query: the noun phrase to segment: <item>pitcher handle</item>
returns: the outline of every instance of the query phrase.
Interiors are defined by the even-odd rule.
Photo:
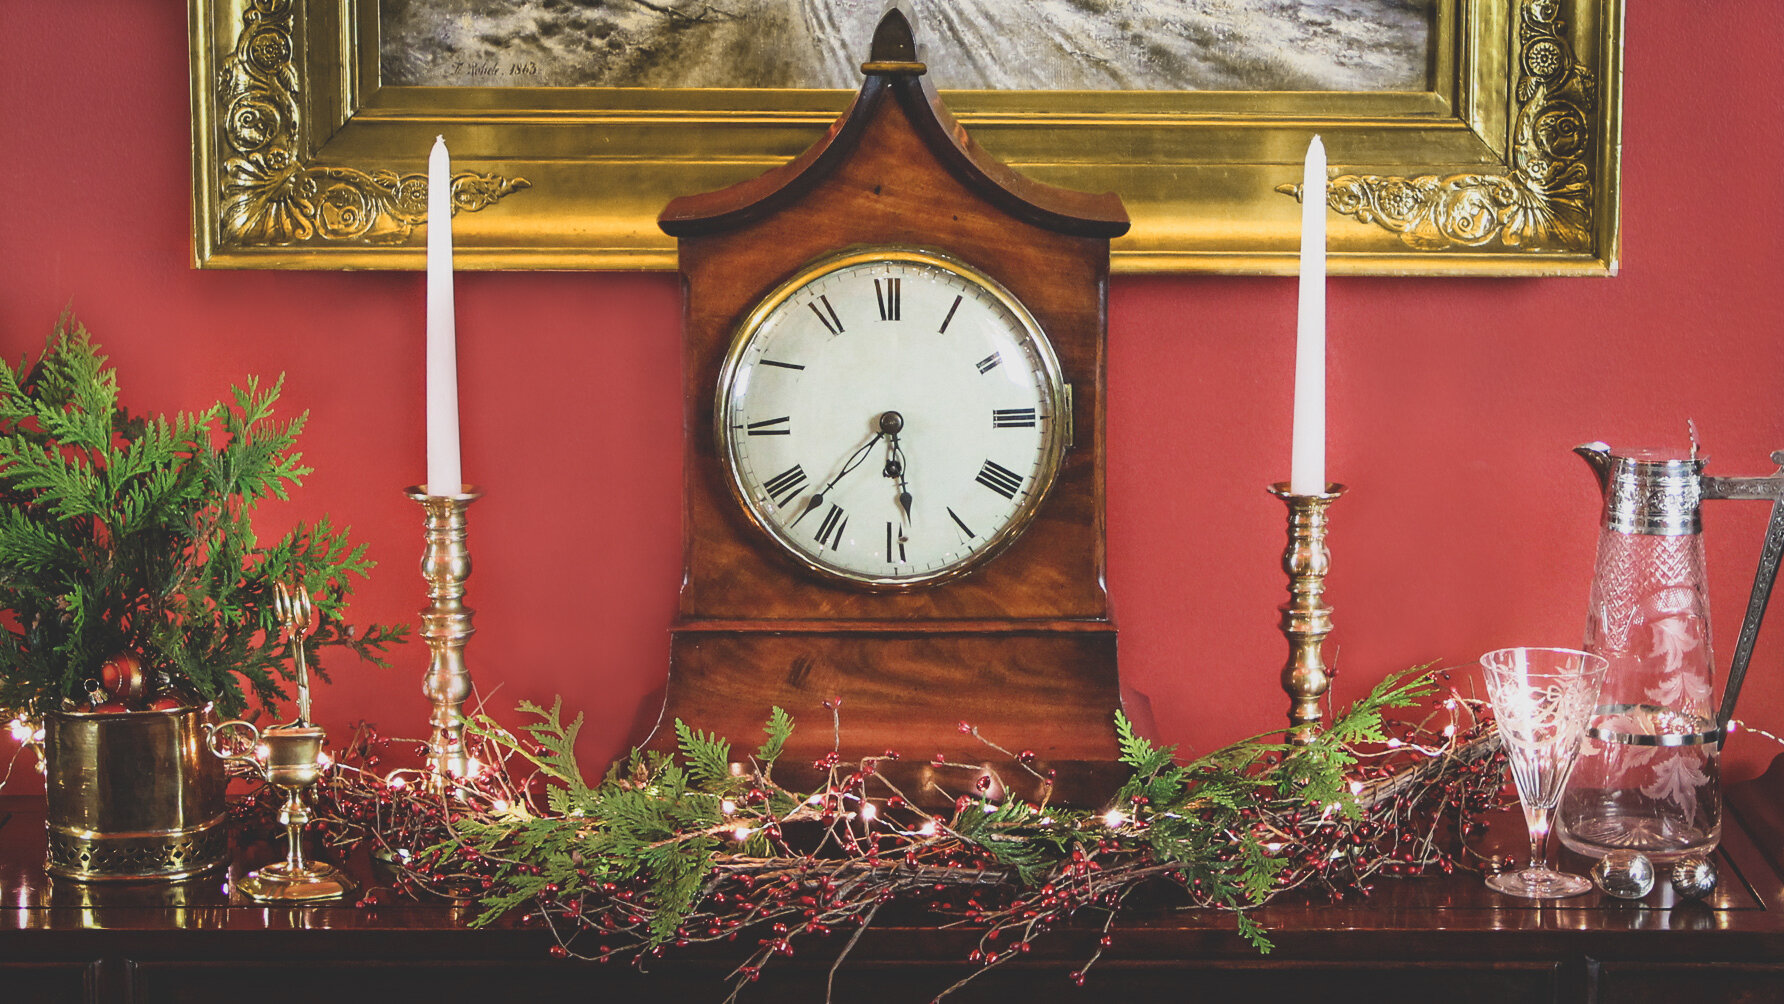
[[[1717,714],[1716,725],[1726,730],[1732,718],[1752,653],[1784,555],[1784,497],[1774,502],[1748,604],[1724,688],[1723,700]]]

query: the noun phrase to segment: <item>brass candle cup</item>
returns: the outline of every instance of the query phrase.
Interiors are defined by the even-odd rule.
[[[342,898],[357,886],[334,865],[306,860],[301,833],[312,817],[302,793],[319,779],[322,769],[322,748],[326,734],[322,728],[303,724],[272,727],[262,731],[246,721],[234,720],[207,727],[206,743],[212,754],[228,763],[242,765],[287,794],[278,818],[287,830],[288,848],[286,860],[269,864],[239,881],[236,888],[257,902],[305,902]],[[240,733],[246,738],[246,752],[240,739],[229,749],[219,744],[231,733]]]
[[[1319,731],[1323,715],[1322,703],[1331,683],[1322,654],[1322,643],[1332,630],[1331,608],[1323,599],[1324,581],[1332,563],[1326,541],[1328,508],[1347,490],[1343,484],[1328,484],[1325,493],[1296,495],[1285,482],[1271,485],[1268,490],[1287,505],[1288,537],[1281,564],[1288,577],[1289,601],[1281,606],[1280,627],[1289,644],[1289,654],[1281,675],[1281,684],[1290,699],[1288,741],[1302,746],[1312,741]]]
[[[321,728],[312,726],[272,727],[261,734],[260,745],[266,749],[266,758],[262,768],[263,777],[270,783],[284,790],[308,788],[319,778],[321,770],[319,759],[325,734]]]

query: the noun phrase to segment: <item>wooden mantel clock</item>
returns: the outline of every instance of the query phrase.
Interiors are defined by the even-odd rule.
[[[894,9],[879,24],[858,97],[822,140],[793,161],[744,184],[671,201],[658,221],[676,239],[685,287],[686,468],[685,573],[663,714],[748,744],[776,704],[798,723],[783,765],[817,759],[835,745],[827,702],[841,699],[841,751],[847,756],[900,751],[908,783],[925,784],[930,758],[994,764],[993,751],[959,730],[962,721],[1058,770],[1061,784],[1117,757],[1112,715],[1121,705],[1114,626],[1104,580],[1104,388],[1109,241],[1130,226],[1118,197],[1059,190],[1019,176],[977,147],[935,96],[903,15]],[[973,778],[939,773],[932,779],[952,794],[969,791]],[[651,745],[674,744],[665,724]],[[1027,772],[998,769],[1012,784]]]

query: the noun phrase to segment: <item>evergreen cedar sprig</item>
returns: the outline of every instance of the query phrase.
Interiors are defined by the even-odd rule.
[[[1091,812],[985,795],[1002,783],[959,797],[944,816],[921,811],[877,769],[891,753],[846,765],[833,753],[817,762],[829,778],[816,792],[793,792],[774,781],[772,771],[792,729],[792,718],[776,707],[755,755],[739,759],[727,740],[676,722],[680,756],[636,750],[595,786],[581,778],[573,752],[582,717],[565,723],[561,707],[520,706],[533,719],[514,734],[480,715],[466,729],[485,766],[448,795],[357,768],[350,749],[318,789],[321,830],[339,846],[369,840],[403,863],[402,887],[480,901],[479,926],[514,912],[552,926],[558,956],[645,961],[679,945],[734,939],[752,948],[733,974],[732,996],[801,938],[852,930],[837,964],[886,902],[905,901],[927,910],[939,926],[972,925],[983,933],[969,956],[973,974],[1022,954],[1048,929],[1085,916],[1103,927],[1102,946],[1128,897],[1142,888],[1164,888],[1189,905],[1233,911],[1239,934],[1264,953],[1271,942],[1247,912],[1288,889],[1308,885],[1336,896],[1367,895],[1372,877],[1456,867],[1453,849],[1498,791],[1503,759],[1472,702],[1451,697],[1420,724],[1387,726],[1382,712],[1415,704],[1437,691],[1432,673],[1412,670],[1389,677],[1306,747],[1253,738],[1179,765],[1173,747],[1155,747],[1118,715],[1120,758],[1133,772],[1110,805]],[[362,747],[356,758],[373,767],[378,758]]]
[[[250,521],[258,502],[285,499],[310,471],[293,447],[308,414],[281,423],[272,417],[283,379],[267,390],[251,377],[225,401],[195,414],[139,418],[120,405],[117,377],[84,328],[63,317],[35,365],[0,363],[0,611],[0,709],[37,714],[85,697],[84,686],[107,658],[124,651],[140,652],[148,667],[231,715],[241,712],[249,692],[263,705],[284,699],[292,652],[280,635],[273,599],[275,583],[305,584],[320,621],[308,640],[311,668],[326,680],[318,650],[338,646],[383,666],[383,653],[408,629],[378,625],[355,631],[342,620],[355,577],[364,578],[375,563],[325,516],[262,546]]]

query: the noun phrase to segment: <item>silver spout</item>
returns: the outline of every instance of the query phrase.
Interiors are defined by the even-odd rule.
[[[1609,491],[1612,460],[1609,445],[1601,441],[1595,441],[1574,447],[1573,451],[1587,461],[1591,467],[1601,489],[1601,495]]]

